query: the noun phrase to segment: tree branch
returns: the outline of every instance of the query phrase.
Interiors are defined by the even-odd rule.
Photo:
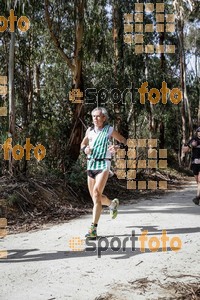
[[[69,68],[70,68],[73,73],[75,69],[75,67],[72,63],[70,58],[68,57],[64,51],[60,46],[58,39],[54,33],[52,29],[52,23],[50,17],[49,10],[48,12],[49,1],[47,0],[45,0],[45,16],[47,23],[48,28],[52,39],[54,44],[58,51],[61,56],[67,64]]]

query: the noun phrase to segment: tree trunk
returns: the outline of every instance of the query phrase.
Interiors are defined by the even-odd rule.
[[[159,147],[160,149],[164,149],[165,147],[165,135],[164,137],[165,129],[164,123],[165,122],[161,121],[159,127]]]
[[[73,78],[73,89],[78,89],[83,92],[84,90],[84,85],[82,71],[82,60],[81,56],[82,48],[82,44],[84,25],[84,0],[75,0],[76,5],[75,10],[75,28],[76,32],[75,39],[74,60],[73,63],[74,67]],[[79,104],[74,104],[76,105],[73,118],[72,124],[74,124],[68,145],[69,145],[69,155],[72,161],[76,161],[80,153],[80,144],[82,140],[83,136],[83,126],[81,121],[84,117],[84,109],[83,102]]]
[[[114,53],[114,75],[116,86],[118,86],[117,66],[118,62],[118,46],[117,48],[118,32],[117,23],[118,11],[117,13],[118,8],[115,0],[113,4],[113,37]]]
[[[198,74],[199,70],[198,59],[198,55],[196,50],[195,55],[195,68],[196,72],[197,88],[197,95],[199,100],[198,115],[198,126],[200,126],[200,82]]]
[[[155,124],[154,109],[153,105],[150,101],[149,106],[149,119],[148,117],[149,125],[149,137],[150,139],[153,138],[155,129]],[[148,80],[148,54],[146,54],[145,63],[145,68],[144,70],[145,74],[145,78],[148,83]]]
[[[181,76],[180,77],[180,81],[183,98],[181,105],[181,110],[182,128],[182,144],[183,146],[186,142],[186,121],[185,104],[185,95],[184,82],[184,78],[183,57],[182,53],[183,49],[182,47],[183,37],[183,29],[182,20],[181,20],[177,23],[181,24],[179,26],[180,34],[179,34],[180,52],[180,72]],[[181,162],[183,162],[183,160],[185,156],[185,155],[182,150],[181,153]]]
[[[192,135],[192,120],[191,115],[190,104],[188,100],[186,86],[186,75],[184,45],[184,19],[185,19],[183,7],[183,2],[179,0],[174,0],[174,6],[177,13],[178,25],[178,36],[179,40],[180,58],[180,81],[183,99],[181,105],[182,130],[182,145],[186,144],[187,139],[186,124],[186,113],[187,111],[189,130],[189,137],[193,136]],[[181,149],[181,163],[183,162],[185,155]]]
[[[165,55],[166,54],[162,53],[160,55],[161,69],[163,73],[165,69]],[[160,32],[159,35],[159,43],[160,45],[164,45],[165,35],[165,33],[164,32]]]
[[[34,89],[34,93],[36,97],[35,101],[36,100],[39,104],[40,102],[40,65],[35,65],[34,72],[34,83],[35,81]],[[29,109],[30,119],[32,119],[33,102],[32,101],[29,105]]]
[[[69,58],[61,47],[57,37],[56,37],[52,28],[52,24],[49,13],[48,8],[49,5],[48,0],[45,0],[45,14],[48,26],[52,40],[58,52],[64,60],[71,71],[73,76],[72,81],[72,89],[79,89],[82,93],[84,90],[82,71],[82,45],[84,26],[84,14],[85,0],[76,0],[74,4],[75,20],[75,40],[74,59]],[[70,160],[74,162],[76,161],[80,153],[80,146],[83,135],[83,127],[82,123],[79,119],[83,120],[84,114],[83,103],[73,104],[75,107],[73,113],[72,128],[66,151],[67,151]]]
[[[124,89],[123,78],[124,80],[124,60],[123,55],[124,57],[123,42],[123,15],[120,1],[118,0],[114,0],[113,3],[112,11],[113,25],[113,31],[114,65],[114,70],[115,88],[116,88],[120,91],[121,95]],[[122,98],[120,102],[114,104],[115,118],[115,129],[121,133],[123,135],[127,136],[127,130],[122,131],[122,128],[128,128],[128,124],[126,120],[122,118],[123,115],[121,110],[122,106]]]
[[[178,23],[179,31],[180,54],[180,81],[183,99],[181,107],[182,127],[182,144],[183,146],[186,142],[188,138],[191,138],[192,134],[192,125],[191,112],[189,103],[187,95],[186,84],[186,80],[185,63],[184,44],[184,22],[183,17],[182,15]],[[187,138],[186,125],[186,111],[188,116],[189,137]],[[183,163],[185,155],[182,150],[181,155],[181,162]]]
[[[13,145],[15,142],[15,108],[14,89],[14,63],[15,43],[15,32],[11,32],[11,37],[9,51],[9,67],[8,71],[9,75],[9,134],[11,135]],[[9,171],[12,176],[13,174],[13,159],[11,154],[9,157]]]

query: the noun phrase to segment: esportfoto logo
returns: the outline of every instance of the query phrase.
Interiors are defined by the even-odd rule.
[[[169,250],[176,252],[182,248],[182,243],[181,239],[177,236],[170,238],[167,234],[167,230],[162,230],[162,234],[159,237],[155,236],[148,237],[148,230],[142,231],[140,235],[136,236],[133,229],[131,236],[121,239],[118,237],[112,237],[110,240],[106,237],[101,237],[94,241],[90,239],[82,239],[79,237],[75,237],[70,240],[68,245],[71,250],[74,251],[97,252],[98,259],[102,254],[109,250],[117,253],[121,251],[125,253],[131,248],[132,252],[136,250],[135,245],[138,241],[140,252],[144,253],[149,250],[149,251],[154,252],[160,251],[165,252]],[[132,246],[129,248],[126,246]]]

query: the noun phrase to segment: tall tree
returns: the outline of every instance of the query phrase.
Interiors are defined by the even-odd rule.
[[[13,140],[13,144],[15,141],[15,106],[14,87],[14,63],[15,43],[15,32],[10,32],[11,36],[9,54],[9,66],[8,70],[9,76],[9,132]],[[11,155],[9,157],[9,171],[12,175],[13,173],[13,159]]]
[[[174,0],[173,2],[176,12],[177,19],[178,23],[178,35],[179,39],[180,59],[180,81],[183,98],[181,110],[182,118],[182,144],[186,144],[185,143],[187,139],[187,126],[188,128],[189,126],[189,137],[193,136],[192,135],[192,128],[193,130],[192,122],[190,104],[187,94],[186,77],[186,67],[185,52],[184,37],[185,21],[188,20],[189,16],[193,10],[195,5],[195,2],[191,0],[185,1],[187,0]],[[181,160],[182,162],[185,156],[185,155],[182,150],[181,156]],[[188,120],[188,127],[186,121],[186,114],[187,112]]]
[[[53,22],[50,17],[49,8],[50,5],[48,0],[45,0],[45,11],[46,19],[49,30],[51,37],[56,49],[70,69],[72,74],[72,89],[78,89],[82,92],[84,91],[84,87],[82,71],[82,47],[84,28],[84,18],[85,0],[74,0],[74,28],[75,29],[74,42],[73,57],[67,56],[65,49],[61,45],[61,43],[56,35],[55,30],[53,26]],[[75,105],[74,114],[72,122],[71,134],[68,143],[69,158],[76,162],[80,152],[80,145],[82,137],[83,130],[83,126],[80,119],[83,119],[84,114],[83,105],[82,103]],[[70,46],[67,52],[71,52]]]

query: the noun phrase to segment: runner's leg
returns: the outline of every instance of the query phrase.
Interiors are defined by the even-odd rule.
[[[95,183],[93,189],[93,200],[94,204],[93,211],[93,222],[94,224],[98,224],[102,208],[102,204],[105,205],[110,205],[110,200],[102,194],[102,193],[104,189],[109,175],[109,171],[107,170],[106,170],[96,176],[95,181]],[[103,204],[102,202],[103,199]]]
[[[200,205],[200,167],[199,165],[195,165],[194,167],[193,165],[193,170],[195,179],[197,183],[197,196],[191,201],[193,201],[195,205]]]
[[[87,177],[88,189],[91,197],[93,200],[93,192],[95,181],[96,180],[89,176]]]
[[[97,223],[92,223],[91,226],[85,236],[85,237],[96,238],[97,234]],[[95,181],[96,180],[92,177],[88,175],[87,180],[88,184],[88,188],[90,195],[93,201],[93,192]]]
[[[192,164],[191,167],[192,170],[197,184],[197,196],[195,197],[199,197],[200,190],[199,189],[199,183],[197,182],[200,182],[198,178],[199,178],[199,173],[197,168],[198,168],[196,164]]]
[[[197,197],[200,197],[200,171],[197,176],[195,177],[197,177],[196,182],[197,180]]]

